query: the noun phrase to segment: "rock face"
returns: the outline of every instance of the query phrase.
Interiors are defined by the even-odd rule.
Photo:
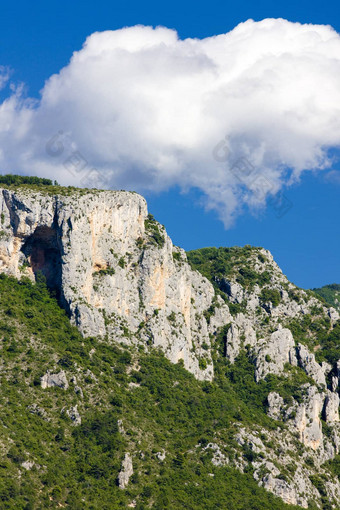
[[[323,395],[319,393],[316,387],[312,386],[307,388],[306,396],[303,403],[298,407],[295,420],[295,425],[300,435],[300,440],[304,445],[316,450],[320,448],[323,439],[321,422],[320,418],[323,407]]]
[[[133,474],[133,468],[132,459],[129,453],[126,453],[124,458],[122,464],[121,470],[118,477],[118,485],[120,489],[126,489],[128,485],[130,478]]]
[[[329,424],[331,424],[339,422],[339,397],[338,393],[329,391],[328,390],[324,405],[324,411],[325,421]]]
[[[268,416],[278,421],[281,417],[282,410],[284,406],[284,401],[282,397],[276,392],[270,392],[268,395],[267,399],[268,403]]]
[[[269,373],[276,374],[281,374],[283,371],[286,363],[293,365],[297,364],[295,352],[295,343],[291,331],[288,329],[282,328],[272,333],[267,341],[263,341],[263,346],[259,348],[259,349],[256,361],[256,369],[255,376],[257,381],[263,378]]]
[[[41,378],[41,387],[44,389],[54,387],[58,387],[64,389],[68,389],[68,383],[65,372],[61,371],[60,373],[54,374],[48,372],[43,376]]]
[[[305,371],[318,385],[322,385],[326,388],[326,374],[330,371],[332,367],[326,363],[324,363],[321,365],[315,361],[315,357],[314,354],[309,352],[305,345],[299,344],[297,351],[297,355],[299,360],[299,364]]]
[[[208,326],[203,314],[211,305],[214,295],[213,286],[187,264],[185,252],[173,245],[164,228],[148,217],[147,207],[144,199],[136,193],[124,192],[77,192],[70,196],[56,196],[24,190],[16,192],[3,189],[0,193],[0,206],[3,230],[0,241],[0,270],[18,277],[24,275],[34,278],[41,272],[46,278],[47,284],[56,291],[61,303],[69,313],[72,320],[85,336],[100,336],[129,343],[138,338],[147,345],[161,348],[172,362],[183,360],[185,367],[201,379],[212,379],[213,371],[210,350],[202,349],[202,345],[210,345]],[[225,304],[224,323],[228,316],[228,308]]]

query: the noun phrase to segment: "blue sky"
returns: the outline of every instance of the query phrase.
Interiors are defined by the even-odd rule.
[[[48,78],[67,65],[73,52],[81,49],[86,37],[96,31],[113,30],[138,24],[157,26],[161,25],[176,29],[180,38],[203,38],[230,31],[238,24],[250,18],[259,21],[265,18],[282,18],[303,23],[329,24],[340,33],[340,6],[338,2],[321,2],[311,1],[289,2],[246,1],[241,3],[212,1],[204,3],[171,1],[167,3],[126,1],[120,3],[103,1],[91,2],[19,2],[3,5],[0,22],[0,65],[9,66],[12,70],[11,80],[25,83],[27,96],[39,98],[39,92]],[[269,248],[285,274],[297,285],[307,288],[340,281],[339,255],[340,251],[340,203],[339,199],[340,185],[338,174],[330,173],[331,168],[326,172],[310,172],[302,174],[300,182],[283,190],[292,208],[279,219],[271,206],[257,211],[242,205],[242,212],[227,230],[221,222],[216,211],[207,212],[200,204],[203,198],[203,192],[196,187],[183,194],[176,184],[163,192],[145,191],[151,212],[165,225],[174,242],[188,250],[205,246],[225,246],[250,244]],[[333,170],[340,169],[337,150],[332,153],[334,159]],[[8,89],[0,90],[0,100],[8,96]]]

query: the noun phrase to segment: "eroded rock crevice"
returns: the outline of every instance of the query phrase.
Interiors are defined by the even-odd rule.
[[[49,289],[54,292],[59,299],[61,292],[62,275],[61,266],[62,268],[61,253],[57,231],[55,228],[46,226],[38,226],[32,235],[28,237],[22,248],[22,251],[28,260],[30,264],[33,273],[36,279],[40,273],[46,278],[46,283]]]

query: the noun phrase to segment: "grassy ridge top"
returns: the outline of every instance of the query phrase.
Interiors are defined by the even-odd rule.
[[[53,181],[49,179],[32,176],[25,176],[10,174],[5,175],[0,175],[0,187],[16,191],[21,190],[25,190],[37,192],[50,195],[60,195],[69,196],[74,194],[83,195],[90,191],[100,191],[98,190],[93,190],[85,188],[79,188],[72,186],[62,186],[55,180]]]
[[[16,187],[24,185],[30,185],[39,187],[52,186],[59,186],[58,182],[46,178],[42,178],[34,176],[24,176],[12,174],[8,174],[4,175],[0,175],[0,185],[5,186]]]
[[[25,190],[37,192],[53,196],[58,195],[68,196],[76,194],[80,196],[90,193],[109,192],[107,191],[113,192],[120,191],[128,193],[137,193],[133,191],[100,189],[94,188],[84,188],[72,186],[62,186],[55,180],[33,176],[25,176],[10,174],[5,175],[0,175],[0,188],[3,188],[16,191],[21,190]]]
[[[243,247],[219,247],[221,248],[211,247],[203,248],[187,252],[188,260],[193,269],[197,270],[211,281],[217,289],[221,280],[227,278],[233,278],[245,288],[252,288],[256,283],[260,286],[270,282],[270,273],[267,271],[272,269],[268,264],[268,260],[263,254],[263,248],[247,245]],[[261,272],[254,270],[256,263],[263,265],[263,269]]]

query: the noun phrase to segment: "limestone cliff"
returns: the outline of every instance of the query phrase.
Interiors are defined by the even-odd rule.
[[[46,278],[48,286],[56,291],[61,303],[68,311],[72,320],[85,336],[100,336],[110,341],[133,342],[141,341],[145,346],[160,347],[172,362],[183,360],[185,367],[201,379],[212,379],[213,375],[208,326],[203,313],[211,306],[214,295],[213,286],[187,264],[185,252],[173,245],[164,228],[148,216],[146,201],[136,193],[120,191],[104,192],[95,191],[87,192],[78,191],[68,195],[56,195],[28,190],[13,191],[2,189],[0,197],[0,204],[2,228],[0,242],[0,270],[18,277],[24,275],[34,278],[40,271]],[[225,304],[223,318],[215,322],[215,329],[229,319],[228,308]]]
[[[159,347],[174,364],[183,359],[184,367],[201,380],[212,380],[214,376],[213,360],[222,355],[217,344],[223,338],[223,355],[229,364],[234,364],[241,352],[246,352],[255,369],[255,379],[259,384],[270,375],[288,379],[300,370],[307,378],[288,402],[277,389],[267,395],[267,414],[273,420],[284,423],[284,433],[268,437],[282,453],[282,467],[292,464],[289,451],[296,452],[297,437],[304,449],[300,459],[294,461],[297,467],[287,480],[283,478],[272,451],[258,438],[265,433],[260,430],[249,430],[238,424],[238,445],[246,444],[259,455],[253,463],[254,476],[258,483],[281,497],[284,501],[307,507],[309,499],[318,502],[321,496],[311,483],[304,462],[312,455],[315,468],[322,472],[322,464],[339,453],[340,441],[339,408],[339,362],[318,362],[316,358],[319,349],[317,328],[330,331],[339,323],[338,311],[317,300],[314,295],[297,288],[286,279],[268,251],[261,249],[248,249],[242,252],[242,259],[236,258],[237,251],[228,253],[228,271],[215,274],[209,279],[193,268],[201,269],[183,250],[173,245],[164,228],[148,214],[146,202],[140,195],[131,192],[63,189],[56,194],[23,187],[0,190],[0,271],[20,278],[24,276],[34,279],[43,274],[48,285],[84,336],[95,336],[110,344],[117,342],[140,346],[147,350]],[[47,373],[41,380],[42,388],[68,385],[65,373]],[[340,485],[333,481],[325,487],[334,508],[340,504]],[[233,462],[242,470],[245,464],[235,451]],[[67,412],[76,423],[78,411],[76,407]],[[223,449],[223,444],[215,444],[217,449]]]

